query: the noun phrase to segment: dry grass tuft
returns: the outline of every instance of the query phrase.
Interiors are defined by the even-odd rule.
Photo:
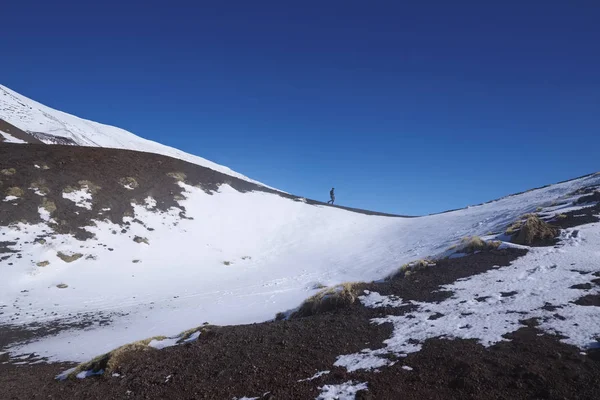
[[[9,196],[19,197],[19,198],[24,196],[24,192],[21,188],[17,187],[11,187],[6,190],[6,195]]]
[[[565,219],[569,217],[565,214],[560,214],[555,217],[560,220],[561,219]]]
[[[189,339],[194,334],[198,332],[203,335],[215,331],[220,327],[206,323],[205,323],[203,325],[186,330],[182,332],[178,335],[179,339],[178,338],[177,344],[182,343]]]
[[[78,190],[80,190],[79,189],[73,186],[68,186],[63,189],[63,193],[70,194],[68,193],[72,193]]]
[[[35,264],[39,267],[45,267],[51,263],[48,261],[42,261]]]
[[[124,177],[119,179],[119,183],[123,186],[129,189],[134,189],[138,187],[139,187],[139,185],[136,179],[132,177]]]
[[[65,262],[69,263],[72,262],[73,262],[83,257],[83,254],[79,253],[76,253],[69,255],[59,251],[58,253],[57,251],[57,257],[58,257]]]
[[[107,353],[101,355],[91,360],[91,361],[79,364],[68,376],[70,378],[74,378],[81,372],[88,371],[97,372],[104,371],[105,375],[109,376],[120,368],[123,364],[133,353],[141,351],[156,351],[156,349],[149,346],[149,343],[156,339],[157,341],[166,339],[166,336],[157,336],[124,345]]]
[[[167,176],[171,177],[180,182],[184,182],[186,178],[187,177],[185,173],[181,172],[169,172],[171,173],[167,173]]]
[[[0,170],[0,173],[3,175],[7,176],[11,176],[17,173],[15,168],[7,168],[9,169],[4,169]]]
[[[507,228],[505,232],[506,235],[512,235],[519,231],[524,222],[524,221],[519,220],[517,221],[516,221]]]
[[[46,182],[42,179],[38,179],[30,184],[30,189],[36,189],[36,190],[44,195],[48,195],[50,192],[49,188],[47,187]]]
[[[431,267],[437,265],[433,259],[425,258],[426,259],[421,259],[404,264],[394,273],[387,278],[388,280],[393,279],[409,276],[417,271],[422,270],[426,268]]]
[[[529,215],[525,221],[522,224],[519,230],[512,234],[511,238],[511,242],[523,245],[530,245],[538,243],[552,242],[559,232],[558,228],[550,225],[535,215]]]
[[[293,312],[289,318],[300,318],[323,313],[350,306],[355,302],[359,291],[357,283],[345,283],[330,288],[324,289],[314,295],[303,302],[297,311]]]
[[[71,193],[80,190],[85,189],[92,194],[96,194],[100,191],[101,187],[92,182],[88,180],[79,180],[78,183],[79,187],[73,186],[68,186],[63,189],[63,193]]]
[[[474,253],[478,251],[491,250],[495,250],[501,245],[502,241],[486,241],[477,236],[464,237],[461,242],[457,247],[460,251],[465,253],[470,254]]]
[[[88,191],[93,194],[97,194],[100,191],[101,187],[92,182],[88,180],[79,180],[78,183],[82,189],[87,187]]]
[[[48,200],[47,198],[43,198],[41,207],[51,214],[57,210],[56,204],[52,201]]]

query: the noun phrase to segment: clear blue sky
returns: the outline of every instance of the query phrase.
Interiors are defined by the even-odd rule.
[[[0,82],[29,97],[72,114],[125,128],[139,135],[197,154],[288,192],[327,201],[329,188],[335,185],[339,204],[407,214],[422,214],[474,204],[511,193],[600,170],[600,2],[596,1],[252,1],[138,2],[106,0],[102,2],[21,0],[2,3]]]

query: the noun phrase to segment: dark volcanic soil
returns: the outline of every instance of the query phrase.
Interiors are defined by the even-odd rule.
[[[592,223],[600,221],[599,214],[600,216],[600,203],[577,210],[565,213],[551,221],[552,225],[558,226],[563,229],[569,228],[585,224]]]
[[[154,352],[133,353],[119,370],[120,377],[102,377],[63,382],[54,381],[52,377],[70,365],[36,365],[30,366],[0,365],[0,386],[6,399],[54,398],[63,399],[139,398],[144,399],[225,399],[261,396],[268,391],[274,399],[312,399],[318,395],[322,385],[342,383],[347,381],[368,382],[369,392],[360,393],[356,398],[389,399],[510,399],[533,398],[556,399],[600,399],[600,358],[593,350],[589,356],[581,355],[579,349],[559,342],[557,338],[535,330],[535,321],[523,321],[523,328],[510,336],[511,341],[486,348],[470,340],[431,339],[426,341],[422,350],[377,373],[360,371],[349,374],[345,369],[332,366],[337,356],[359,351],[364,348],[378,349],[391,334],[391,325],[373,325],[369,321],[373,317],[410,312],[410,307],[391,309],[368,309],[357,303],[350,307],[332,312],[299,319],[240,326],[222,327],[202,336],[195,342]],[[406,299],[422,301],[440,301],[451,294],[434,291],[441,285],[485,271],[497,265],[504,265],[524,254],[523,250],[495,250],[451,260],[445,260],[432,267],[421,270],[410,276],[380,283],[366,284],[362,287],[385,294],[397,294]],[[332,372],[310,381],[297,382],[324,370]],[[410,366],[411,372],[401,366]]]

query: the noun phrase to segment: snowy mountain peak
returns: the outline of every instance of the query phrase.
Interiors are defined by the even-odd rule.
[[[70,144],[84,146],[126,149],[165,155],[212,169],[225,174],[258,184],[261,184],[228,168],[205,159],[159,143],[145,139],[123,129],[80,118],[51,108],[26,97],[0,84],[0,119],[9,123],[47,144]]]

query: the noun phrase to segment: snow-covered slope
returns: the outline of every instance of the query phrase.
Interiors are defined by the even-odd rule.
[[[84,119],[53,109],[28,98],[0,84],[0,118],[25,131],[30,132],[47,134],[61,138],[65,138],[81,146],[85,146],[127,149],[160,154],[180,159],[212,169],[250,182],[259,183],[226,167],[202,158],[159,143],[144,139],[123,129]],[[40,139],[49,144],[55,143],[51,138]]]
[[[292,309],[313,293],[319,285],[332,285],[348,281],[367,281],[381,279],[409,261],[442,253],[465,236],[501,232],[521,215],[566,199],[575,189],[600,184],[600,175],[594,175],[513,196],[486,204],[443,214],[414,218],[398,218],[364,215],[324,206],[315,206],[264,192],[240,193],[224,183],[213,195],[180,181],[186,195],[177,201],[185,207],[186,219],[180,216],[181,208],[174,207],[167,212],[157,212],[153,198],[147,197],[144,204],[134,204],[135,215],[125,218],[130,231],[120,235],[122,226],[100,219],[87,229],[96,237],[82,242],[69,235],[50,234],[52,216],[41,207],[40,214],[47,222],[34,225],[21,223],[0,228],[1,237],[22,256],[0,264],[0,304],[3,308],[0,323],[26,327],[29,323],[77,322],[90,314],[113,322],[67,332],[12,348],[13,353],[33,352],[58,360],[84,360],[128,342],[159,334],[174,334],[207,321],[214,324],[236,324],[267,320],[277,312]],[[94,201],[93,193],[84,191],[67,194],[84,210]],[[79,253],[81,257],[68,263],[63,257]],[[20,200],[4,198],[17,208]],[[44,242],[36,241],[41,236],[46,238]]]

